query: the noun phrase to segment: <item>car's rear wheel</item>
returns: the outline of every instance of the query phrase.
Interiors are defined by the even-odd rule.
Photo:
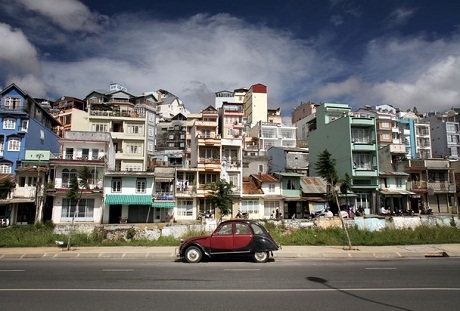
[[[256,252],[253,254],[253,258],[256,263],[262,263],[266,262],[269,258],[269,252]]]
[[[195,246],[191,246],[186,250],[184,255],[185,259],[188,263],[197,263],[201,261],[202,256],[202,252],[199,248]]]

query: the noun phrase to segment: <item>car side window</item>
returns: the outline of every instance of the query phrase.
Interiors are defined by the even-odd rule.
[[[217,230],[217,235],[228,235],[232,234],[232,224],[230,223],[231,224],[226,224],[222,225],[218,231]]]
[[[264,232],[263,230],[259,225],[255,224],[251,224],[251,226],[254,232],[254,234],[263,234]]]
[[[235,234],[238,235],[247,235],[251,234],[251,229],[245,224],[235,223],[236,230]]]

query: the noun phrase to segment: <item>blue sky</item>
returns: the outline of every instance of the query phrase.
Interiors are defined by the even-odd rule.
[[[344,102],[356,108],[366,105],[390,104],[403,110],[417,107],[418,111],[441,111],[460,106],[460,17],[460,2],[451,0],[388,0],[382,1],[310,0],[254,0],[250,1],[230,0],[161,1],[150,0],[0,0],[0,88],[14,82],[33,97],[44,97],[54,100],[64,95],[84,98],[91,90],[107,90],[111,82],[123,84],[132,94],[165,89],[179,97],[190,111],[197,112],[214,102],[214,93],[262,83],[268,87],[269,108],[280,108],[286,118],[300,102]]]

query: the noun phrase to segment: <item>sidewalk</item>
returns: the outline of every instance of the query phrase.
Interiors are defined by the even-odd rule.
[[[439,245],[432,244],[428,245],[376,246],[357,246],[350,250],[345,249],[340,246],[283,246],[281,250],[274,252],[274,259],[285,259],[384,259],[407,258],[444,257],[460,257],[460,244],[441,244]],[[68,251],[64,249],[56,247],[40,247],[38,248],[0,248],[0,260],[47,259],[142,259],[175,260],[175,247],[73,247]]]

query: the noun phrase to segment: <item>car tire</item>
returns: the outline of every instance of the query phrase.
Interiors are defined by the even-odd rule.
[[[253,258],[256,263],[264,263],[268,261],[269,257],[269,252],[257,252],[253,253]]]
[[[201,260],[202,256],[202,252],[199,248],[195,246],[191,246],[185,251],[184,256],[185,260],[189,263],[199,263]]]

